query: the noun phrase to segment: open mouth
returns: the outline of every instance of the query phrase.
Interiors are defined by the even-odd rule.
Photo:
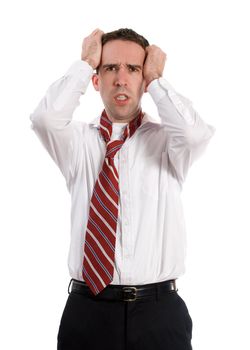
[[[128,95],[124,94],[117,94],[114,98],[114,99],[116,103],[116,104],[121,106],[126,105],[129,100],[129,99]]]

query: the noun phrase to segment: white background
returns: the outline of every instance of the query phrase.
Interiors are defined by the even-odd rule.
[[[70,199],[63,177],[31,129],[29,117],[51,83],[62,76],[73,62],[80,58],[82,39],[98,26],[106,32],[123,27],[132,28],[163,49],[168,57],[164,75],[179,92],[193,101],[195,107],[203,119],[216,127],[216,133],[205,154],[191,169],[185,184],[183,194],[188,240],[188,252],[185,275],[178,280],[179,292],[186,302],[193,321],[193,346],[195,350],[250,349],[249,330],[250,296],[249,269],[249,219],[250,177],[249,164],[249,94],[250,62],[249,39],[250,26],[247,1],[157,0],[146,2],[108,0],[104,1],[14,1],[10,0],[0,7],[0,49],[1,118],[0,131],[1,173],[0,286],[0,349],[51,350],[56,348],[56,339],[60,318],[66,301],[69,278],[67,267],[70,226]],[[100,112],[103,107],[99,96],[90,85],[88,90],[75,114],[75,118],[90,120]],[[156,115],[156,110],[149,95],[144,97],[143,106],[151,115]]]

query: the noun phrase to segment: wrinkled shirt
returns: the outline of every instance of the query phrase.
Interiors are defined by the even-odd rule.
[[[114,277],[111,284],[135,285],[152,283],[179,278],[185,271],[186,243],[186,232],[181,197],[182,186],[192,163],[203,153],[215,129],[203,121],[193,107],[191,101],[178,93],[174,89],[163,77],[149,83],[148,91],[156,105],[161,122],[160,123],[145,113],[141,125],[131,138],[127,138],[121,149],[115,156],[115,164],[119,174],[120,197],[116,238],[115,263]],[[65,179],[67,188],[71,196],[71,240],[68,259],[69,274],[73,278],[83,281],[82,272],[83,252],[90,202],[95,182],[101,170],[106,151],[106,145],[99,132],[100,114],[91,123],[73,120],[73,113],[80,102],[81,95],[85,94],[94,70],[85,61],[75,61],[65,75],[50,85],[44,97],[30,117],[33,129],[52,158],[60,169]],[[122,135],[126,123],[113,123],[112,140]]]

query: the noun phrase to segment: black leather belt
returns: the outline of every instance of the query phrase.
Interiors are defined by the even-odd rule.
[[[68,289],[69,293],[75,293],[82,294],[86,295],[95,299],[107,300],[128,301],[133,301],[145,299],[152,299],[157,298],[157,296],[165,293],[177,291],[176,284],[176,280],[169,280],[161,282],[150,284],[130,286],[120,285],[116,285],[110,284],[97,295],[95,296],[85,282],[80,281],[73,279],[71,279]]]

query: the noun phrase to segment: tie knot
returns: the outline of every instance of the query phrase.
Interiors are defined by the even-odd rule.
[[[106,156],[104,157],[113,158],[114,158],[116,153],[119,151],[122,146],[124,142],[124,140],[114,140],[114,141],[107,143]]]

